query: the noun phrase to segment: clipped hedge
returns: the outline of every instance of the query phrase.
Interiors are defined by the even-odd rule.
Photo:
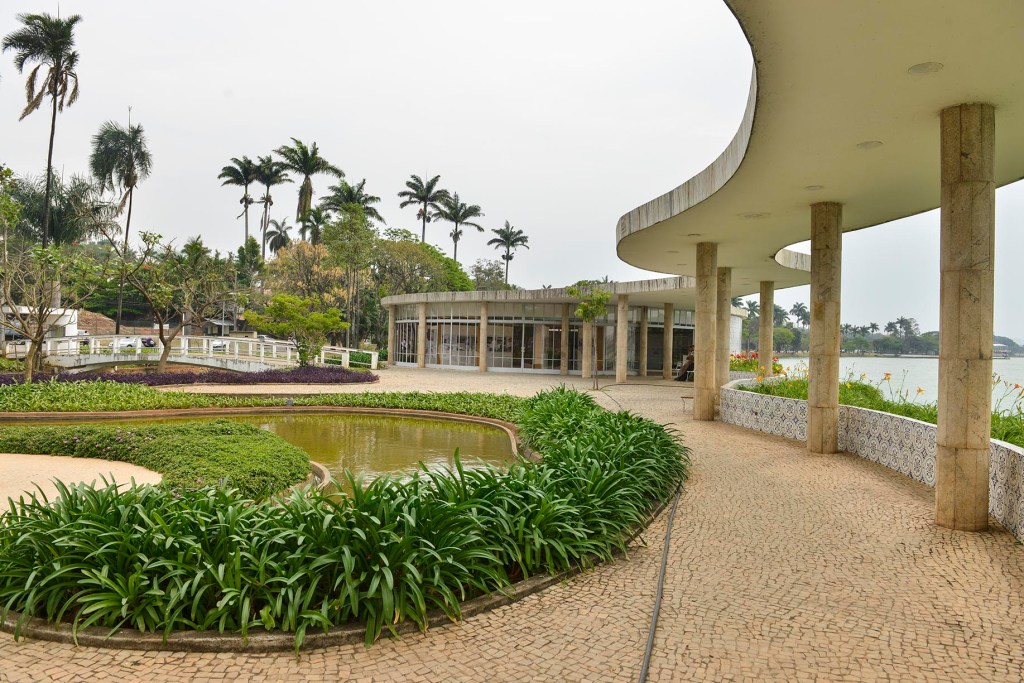
[[[92,458],[135,464],[160,473],[163,477],[162,485],[176,492],[217,484],[233,487],[243,496],[264,498],[305,480],[310,472],[309,457],[304,451],[272,433],[252,425],[219,420],[213,422],[139,426],[85,425],[15,427],[0,428],[0,452],[55,455]]]
[[[365,370],[317,366],[307,366],[287,369],[274,369],[252,372],[235,372],[224,370],[211,370],[176,372],[126,372],[117,373],[101,370],[76,373],[63,373],[49,379],[48,382],[71,383],[101,381],[158,386],[185,384],[220,384],[243,385],[268,384],[344,384],[374,382],[377,376]],[[0,374],[0,385],[19,384],[23,382],[23,374]]]
[[[129,626],[166,635],[176,630],[211,629],[247,634],[255,628],[293,633],[297,650],[308,631],[356,621],[365,625],[367,645],[405,620],[425,629],[430,611],[439,610],[458,620],[462,599],[503,589],[521,577],[560,571],[609,559],[616,548],[623,549],[629,532],[643,526],[652,509],[667,498],[688,473],[688,451],[661,425],[625,412],[612,414],[597,407],[587,395],[556,389],[519,403],[517,414],[525,443],[544,452],[541,462],[521,461],[504,470],[488,467],[450,471],[424,472],[404,481],[381,477],[364,488],[355,481],[353,494],[330,498],[314,492],[296,493],[283,500],[254,502],[235,490],[209,488],[176,496],[163,489],[139,488],[119,493],[112,488],[68,490],[56,505],[33,500],[17,505],[0,520],[0,606],[28,617],[71,621],[75,632],[91,624],[113,629]]]
[[[523,400],[514,396],[463,392],[370,392],[335,394],[320,394],[296,397],[226,396],[157,390],[141,385],[104,381],[75,383],[46,382],[0,386],[0,412],[87,412],[228,407],[270,407],[290,405],[305,406],[338,406],[429,410],[481,416],[514,421]]]

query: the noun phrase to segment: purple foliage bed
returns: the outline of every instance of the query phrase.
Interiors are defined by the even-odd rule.
[[[373,382],[378,377],[371,373],[333,367],[319,367],[309,366],[283,370],[269,370],[247,373],[213,370],[157,373],[149,372],[115,373],[96,371],[73,374],[64,373],[51,379],[60,382],[74,382],[104,380],[152,386],[184,384],[235,384],[244,385],[276,383],[307,384],[340,384]],[[23,377],[21,373],[0,373],[0,385],[19,384]],[[50,379],[39,376],[39,380]]]

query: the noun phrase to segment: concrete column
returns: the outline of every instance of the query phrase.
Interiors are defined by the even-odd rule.
[[[643,306],[640,310],[640,322],[639,345],[638,356],[639,354],[639,377],[646,377],[648,372],[648,322],[649,310],[647,306]]]
[[[988,526],[994,271],[995,203],[994,162],[995,113],[991,104],[974,103],[945,108],[941,113],[940,314],[940,342],[936,480],[936,523],[941,526],[964,531],[984,531]]]
[[[417,364],[420,369],[426,367],[426,302],[418,304],[418,318],[419,318],[417,330]]]
[[[838,452],[838,405],[839,383],[841,265],[842,237],[842,205],[834,202],[823,202],[811,205],[811,308],[807,439],[808,449],[811,453],[828,454]]]
[[[664,310],[663,349],[663,379],[669,380],[673,379],[672,374],[672,360],[673,340],[674,324],[673,326],[674,306],[670,303],[664,303]]]
[[[716,371],[717,323],[717,294],[718,284],[717,261],[717,243],[698,243],[696,249],[696,277],[697,291],[695,333],[695,375],[694,420],[709,421],[714,420],[715,398],[718,393]]]
[[[480,317],[479,328],[480,342],[478,346],[478,367],[480,372],[486,372],[488,368],[487,349],[488,323],[488,303],[485,301],[480,303]]]
[[[388,317],[388,332],[387,343],[388,365],[394,365],[396,361],[395,359],[396,339],[396,325],[397,305],[390,305],[387,307]]]
[[[616,357],[615,361],[616,375],[616,383],[622,384],[627,382],[628,368],[628,295],[620,293],[617,297],[616,326]]]
[[[716,353],[715,357],[716,387],[720,387],[729,381],[731,314],[731,267],[718,267],[717,271],[716,336]],[[721,393],[716,389],[714,399],[717,405]]]
[[[562,304],[562,314],[560,344],[560,374],[566,377],[569,373],[569,343],[570,321],[570,304]]]
[[[591,378],[593,373],[592,362],[594,325],[585,321],[582,326],[582,345],[581,374],[582,378]]]
[[[774,316],[774,281],[760,281],[760,295],[759,342],[758,346],[759,364],[763,368],[760,373],[765,377],[773,376],[772,359],[774,355],[773,342]]]

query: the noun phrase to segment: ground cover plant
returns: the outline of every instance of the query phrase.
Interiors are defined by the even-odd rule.
[[[0,428],[0,452],[57,455],[92,458],[135,464],[162,474],[162,485],[176,492],[219,483],[235,488],[247,497],[264,498],[305,480],[310,472],[309,457],[304,451],[272,433],[254,426],[226,421],[166,425],[67,425]]]
[[[841,380],[839,388],[839,403],[847,405],[886,412],[934,424],[938,421],[938,408],[936,403],[917,400],[925,391],[919,387],[914,390],[894,386],[891,373],[886,373],[882,379],[874,383],[868,382],[865,374],[858,377],[849,376]],[[1002,391],[993,411],[991,437],[1024,448],[1024,385],[1007,383],[994,376],[993,388]],[[783,375],[767,381],[759,377],[757,383],[739,387],[740,390],[806,401],[808,394],[808,379],[805,371],[798,371],[790,375]]]
[[[514,420],[523,400],[514,396],[463,392],[370,392],[309,395],[297,397],[221,396],[173,391],[161,391],[142,385],[103,381],[76,383],[46,382],[0,386],[0,412],[81,412],[230,407],[333,406],[397,409],[429,410],[510,420]]]
[[[729,368],[731,371],[746,372],[762,372],[765,366],[760,359],[757,351],[730,354],[730,364]],[[773,357],[772,362],[773,372],[779,375],[783,370],[783,366],[778,361],[778,357]]]
[[[287,383],[304,384],[340,384],[373,382],[378,378],[369,372],[338,367],[307,366],[287,369],[274,369],[255,372],[233,372],[222,370],[210,370],[179,372],[142,372],[114,373],[103,371],[92,371],[80,373],[63,373],[54,377],[50,381],[66,383],[89,382],[99,380],[131,384],[143,384],[149,386],[161,386],[183,384],[229,384],[242,385]],[[0,385],[22,383],[22,375],[12,374],[0,374]]]
[[[687,476],[688,452],[667,428],[627,412],[609,413],[597,407],[589,397],[569,390],[555,390],[509,404],[525,444],[544,453],[541,462],[521,461],[506,468],[463,469],[423,472],[409,479],[380,478],[346,496],[297,491],[282,499],[255,501],[230,488],[209,487],[176,495],[164,488],[141,487],[118,493],[111,487],[65,489],[59,503],[36,499],[15,504],[0,520],[0,610],[71,623],[76,631],[91,624],[114,630],[125,625],[166,635],[177,630],[211,629],[247,635],[255,629],[292,632],[297,649],[309,631],[352,622],[364,624],[367,645],[405,620],[425,629],[432,610],[459,619],[462,599],[502,589],[517,579],[607,560]]]

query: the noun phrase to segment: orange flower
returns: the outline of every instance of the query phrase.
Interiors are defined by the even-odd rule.
[[[917,394],[919,394],[924,393],[924,389],[920,387],[918,387],[917,390]]]
[[[891,373],[886,372],[884,375],[883,381],[890,381],[891,379]]]

